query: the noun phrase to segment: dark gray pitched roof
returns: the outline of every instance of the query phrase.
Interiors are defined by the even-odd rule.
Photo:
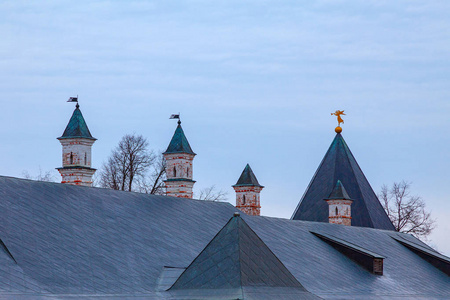
[[[86,123],[82,114],[79,108],[79,105],[77,104],[72,116],[62,136],[57,139],[72,138],[81,138],[94,139],[91,134]]]
[[[338,132],[311,181],[292,217],[295,220],[303,220],[323,222],[328,222],[328,204],[322,200],[327,198],[335,186],[335,184],[339,179],[345,187],[349,197],[354,200],[351,207],[352,211],[352,226],[370,227],[381,229],[394,230],[394,227],[389,219],[377,197],[343,138]]]
[[[351,200],[351,199],[346,191],[344,186],[343,185],[340,180],[338,180],[335,187],[328,197],[325,199],[330,200],[336,199],[339,200],[341,199],[346,200]]]
[[[32,299],[189,299],[189,292],[164,291],[159,285],[161,277],[167,267],[187,268],[227,222],[237,209],[228,203],[194,200],[34,181],[0,176],[0,237],[18,263],[0,250],[0,298],[17,300]],[[245,221],[304,288],[310,292],[327,299],[448,299],[450,295],[450,277],[430,263],[392,238],[402,238],[431,252],[438,253],[414,237],[393,231],[359,227],[342,226],[334,224],[242,215]],[[310,232],[331,236],[384,256],[384,276],[374,275]],[[248,286],[243,288],[244,299],[277,299],[276,295],[283,295],[282,299],[298,299],[298,294],[290,288]],[[197,299],[217,299],[220,294],[218,290],[204,291],[193,290]],[[172,275],[162,280],[165,287],[172,285],[177,277]],[[224,291],[225,299],[229,299],[229,291]]]
[[[237,213],[229,221],[210,242],[205,248],[194,260],[171,288],[172,290],[181,289],[215,289],[240,288],[247,286],[290,287],[298,288],[304,292],[306,291],[281,262],[270,250],[265,244]]]
[[[178,153],[184,153],[191,154],[195,155],[195,154],[192,150],[187,139],[181,126],[181,122],[179,121],[178,120],[178,125],[171,140],[167,149],[163,154]]]
[[[253,186],[264,187],[260,185],[249,164],[247,164],[242,173],[236,184],[232,186]]]

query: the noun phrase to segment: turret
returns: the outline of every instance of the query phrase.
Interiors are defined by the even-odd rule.
[[[177,128],[167,149],[163,154],[166,161],[166,175],[167,179],[164,181],[166,186],[166,192],[167,196],[181,197],[184,198],[193,198],[193,186],[195,182],[193,179],[193,160],[196,154],[192,150],[181,126],[181,122],[179,119]]]
[[[340,224],[348,226],[351,226],[351,205],[353,201],[348,195],[345,189],[340,180],[338,180],[335,187],[327,199],[323,199],[328,203],[329,209],[329,223]]]
[[[236,208],[249,215],[260,215],[260,193],[264,186],[260,185],[249,164],[247,164],[242,173],[236,184],[232,186],[236,193]]]
[[[97,169],[91,168],[91,162],[92,154],[91,150],[92,146],[96,140],[91,134],[79,108],[78,102],[72,116],[62,136],[58,138],[62,146],[62,167],[57,168],[62,177],[61,183],[86,186],[92,186],[92,177],[96,170]]]

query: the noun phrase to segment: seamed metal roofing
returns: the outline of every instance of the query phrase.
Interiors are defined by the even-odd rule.
[[[208,289],[200,291],[167,290],[219,232],[237,210],[229,203],[203,201],[33,181],[0,176],[0,238],[14,259],[5,251],[0,249],[0,299],[230,299],[230,294],[222,289]],[[268,248],[308,292],[325,299],[450,299],[450,277],[393,238],[398,238],[420,246],[423,252],[438,253],[412,236],[392,231],[361,227],[351,227],[319,222],[300,221],[265,217],[254,217],[241,214],[242,218]],[[311,231],[338,239],[385,257],[383,276],[373,274],[310,232]],[[235,299],[302,299],[281,286],[243,286],[243,297],[237,292]]]
[[[261,286],[266,294],[269,288],[277,288],[293,299],[308,299],[315,300],[320,298],[309,293],[304,288],[258,236],[236,212],[235,214],[179,277],[169,291],[178,291],[182,294],[188,292],[193,294],[194,289],[196,294],[203,295],[205,290],[214,290],[224,294],[228,291],[230,299],[235,298],[246,298],[248,290],[245,288],[250,288],[257,292]]]
[[[164,153],[163,154],[184,153],[195,155],[196,155],[192,150],[188,141],[181,126],[181,121],[178,121],[178,125],[170,142],[168,147]]]
[[[345,188],[349,196],[353,201],[351,206],[352,226],[369,227],[390,230],[394,230],[394,227],[389,219],[377,197],[346,143],[341,134],[337,133],[334,139],[317,170],[294,213],[291,219],[298,220],[303,220],[321,222],[328,222],[328,204],[323,200],[327,198],[333,190],[339,180]]]
[[[76,138],[83,138],[96,140],[97,139],[93,138],[90,132],[83,116],[79,107],[78,102],[76,106],[76,107],[68,124],[62,136],[57,139]]]

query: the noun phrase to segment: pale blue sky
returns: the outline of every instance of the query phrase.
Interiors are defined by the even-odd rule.
[[[197,189],[213,185],[229,192],[230,202],[235,203],[232,187],[246,164],[250,163],[264,189],[261,198],[263,215],[290,217],[334,136],[335,118],[329,115],[337,109],[344,109],[346,113],[343,135],[375,191],[379,191],[382,184],[404,179],[412,182],[412,192],[423,196],[439,224],[431,238],[431,244],[450,256],[449,150],[450,106],[450,1],[253,1],[5,1],[0,3],[0,82],[2,113],[0,132],[2,138],[0,174],[20,177],[24,169],[35,174],[39,168],[49,170],[61,165],[61,148],[56,138],[62,134],[74,107],[65,102],[69,96],[79,95],[81,108],[93,135],[98,138],[93,151],[93,166],[99,168],[123,134],[134,132],[146,136],[154,150],[166,148],[177,124],[167,117],[181,111],[184,131],[197,155],[194,168]]]

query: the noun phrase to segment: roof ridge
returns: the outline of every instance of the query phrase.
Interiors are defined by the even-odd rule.
[[[350,159],[350,155],[354,158],[354,157],[348,146],[343,138],[342,137],[343,146],[344,144],[344,149],[347,155],[346,156],[347,159],[349,164],[351,165]],[[370,223],[372,226],[370,227],[374,227],[374,225],[371,214],[367,207],[366,203],[363,198],[362,201],[358,201],[363,205],[367,212]],[[353,174],[356,179],[356,185],[361,195],[362,197],[363,195],[360,184],[358,181],[354,168],[350,168]],[[367,179],[356,161],[356,159],[354,159],[358,167],[366,180],[367,182]],[[350,153],[347,153],[347,149],[348,151]]]
[[[307,291],[290,272],[272,251],[248,224],[241,218],[239,213],[235,213],[234,217],[230,219],[191,263],[175,282],[169,290],[192,289],[218,289],[267,286],[274,287],[289,287],[296,288]]]

